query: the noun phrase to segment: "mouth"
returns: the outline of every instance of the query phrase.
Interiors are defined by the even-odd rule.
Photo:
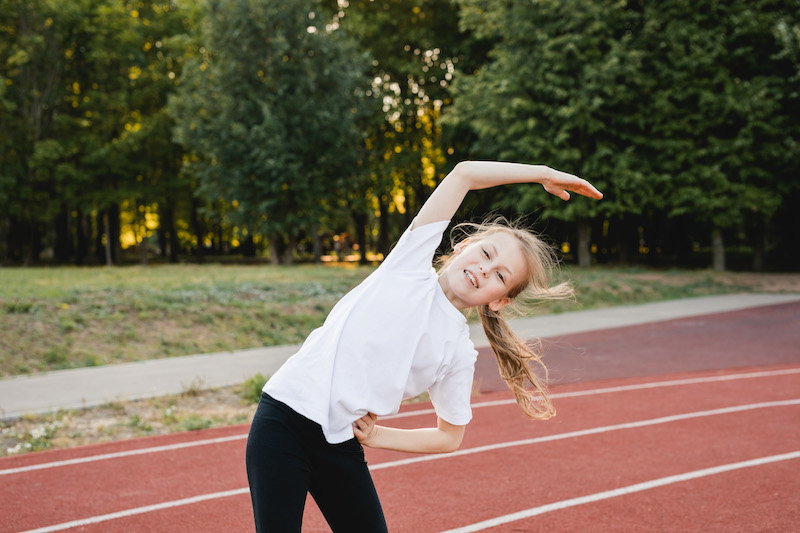
[[[477,278],[470,272],[468,270],[464,270],[464,273],[470,283],[476,288],[479,286]]]

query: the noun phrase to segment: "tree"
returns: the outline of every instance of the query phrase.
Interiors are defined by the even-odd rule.
[[[442,111],[452,100],[449,87],[456,65],[468,63],[481,47],[458,27],[458,6],[449,0],[415,0],[387,1],[351,0],[339,13],[341,27],[355,37],[373,59],[369,75],[372,82],[370,93],[378,102],[378,114],[365,121],[367,140],[364,161],[365,185],[362,189],[362,198],[352,202],[365,204],[373,210],[378,221],[378,248],[385,256],[390,246],[390,214],[400,220],[393,232],[400,232],[410,223],[411,218],[448,170],[447,157],[458,149],[459,138],[445,138],[439,119]]]
[[[593,180],[606,195],[602,203],[578,202],[557,206],[533,188],[510,192],[500,205],[516,204],[522,210],[545,204],[543,215],[577,222],[578,264],[589,265],[589,220],[605,219],[626,241],[638,241],[645,218],[653,220],[645,232],[665,237],[661,223],[671,225],[674,233],[682,220],[689,221],[672,241],[695,236],[686,229],[703,228],[711,234],[715,269],[724,269],[723,233],[762,233],[780,204],[779,181],[788,125],[782,114],[782,94],[793,93],[785,85],[789,64],[775,35],[797,12],[789,2],[694,2],[671,0],[656,3],[576,0],[507,3],[496,0],[462,0],[462,24],[480,36],[496,40],[487,65],[472,76],[462,74],[457,79],[452,121],[469,125],[477,134],[475,149],[482,156],[550,164]]]
[[[234,2],[211,0],[205,4],[206,14],[202,30],[202,57],[188,62],[177,94],[170,102],[170,109],[177,122],[175,138],[198,157],[188,170],[199,180],[198,193],[207,200],[221,200],[237,208],[229,214],[233,223],[269,236],[273,260],[290,261],[294,245],[303,232],[314,232],[324,205],[321,200],[331,197],[336,178],[353,171],[359,135],[354,126],[354,112],[363,83],[363,58],[344,34],[326,24],[318,1],[238,0]]]
[[[42,246],[41,236],[44,224],[50,220],[58,210],[63,191],[65,174],[57,171],[52,163],[61,157],[62,147],[52,138],[55,116],[62,99],[62,68],[64,60],[61,45],[74,21],[77,9],[45,0],[22,1],[4,0],[0,4],[3,20],[0,24],[0,62],[2,87],[0,112],[3,134],[0,144],[2,168],[0,168],[0,207],[5,215],[6,249],[11,259],[21,260],[28,264],[37,259]]]
[[[647,25],[642,32],[642,48],[652,50],[647,57],[648,69],[656,82],[647,113],[651,134],[652,159],[657,172],[663,177],[664,193],[669,200],[667,208],[670,217],[687,216],[710,229],[713,268],[725,270],[724,231],[748,231],[745,222],[749,218],[760,228],[772,218],[780,203],[780,197],[773,192],[780,187],[775,162],[781,160],[783,137],[779,95],[784,67],[774,61],[780,47],[773,34],[782,12],[777,2],[690,2],[674,0],[648,5],[646,12]]]
[[[630,45],[634,29],[642,23],[638,6],[609,1],[571,0],[566,1],[546,0],[534,3],[504,2],[497,0],[465,0],[460,2],[462,27],[495,44],[489,54],[490,61],[475,73],[459,72],[454,88],[455,100],[448,117],[452,123],[468,125],[478,135],[473,149],[479,157],[545,164],[589,178],[606,194],[602,204],[575,198],[564,206],[536,188],[511,188],[499,195],[498,206],[525,212],[538,211],[543,205],[542,218],[552,217],[575,222],[577,226],[579,266],[590,266],[590,221],[604,215],[640,214],[653,199],[652,181],[646,179],[648,164],[637,144],[644,136],[640,96],[648,90],[648,81],[639,74],[642,53]]]
[[[6,209],[8,236],[27,235],[26,262],[37,260],[43,241],[52,246],[54,257],[61,262],[86,260],[93,234],[108,264],[119,260],[120,204],[128,201],[137,215],[146,211],[175,180],[180,153],[170,141],[171,132],[163,108],[172,82],[167,73],[178,68],[159,50],[166,36],[179,30],[182,23],[172,3],[146,5],[129,0],[85,0],[67,3],[38,0],[31,2],[5,1],[2,11],[14,20],[0,26],[9,38],[2,50],[3,64],[3,122],[13,134],[3,138],[2,173],[0,199]],[[7,247],[12,254],[21,249],[19,241]]]

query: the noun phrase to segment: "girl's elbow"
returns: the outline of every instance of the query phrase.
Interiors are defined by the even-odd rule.
[[[474,162],[470,161],[462,161],[456,164],[456,165],[446,178],[459,183],[467,190],[472,190],[474,178]]]
[[[451,453],[457,451],[461,446],[463,439],[463,434],[459,435],[449,435],[449,438],[445,442],[441,453]]]
[[[441,453],[451,453],[455,452],[460,448],[461,444],[461,442],[452,442],[454,443],[449,443],[442,451]]]
[[[454,166],[452,173],[462,176],[469,176],[473,169],[474,165],[474,161],[465,160],[467,161],[461,161]]]

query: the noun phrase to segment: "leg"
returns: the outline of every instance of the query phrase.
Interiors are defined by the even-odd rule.
[[[300,533],[304,508],[310,477],[310,466],[302,445],[296,433],[291,430],[292,425],[286,410],[278,408],[269,398],[262,397],[250,429],[246,451],[246,464],[256,528],[257,533],[274,532],[295,532]]]
[[[344,443],[336,445],[325,444],[325,450],[316,450],[313,461],[314,469],[311,479],[310,491],[316,502],[334,533],[347,532],[364,532],[375,533],[386,532],[387,528],[381,505],[364,457],[363,449],[355,438]]]

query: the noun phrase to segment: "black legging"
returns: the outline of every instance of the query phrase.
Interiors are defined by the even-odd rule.
[[[378,533],[387,531],[386,525],[380,502],[365,461],[363,449],[356,438],[337,445],[326,443],[321,427],[265,393],[262,397],[250,429],[246,452],[246,465],[257,532],[300,532],[306,496],[310,492],[334,532],[361,532]]]

